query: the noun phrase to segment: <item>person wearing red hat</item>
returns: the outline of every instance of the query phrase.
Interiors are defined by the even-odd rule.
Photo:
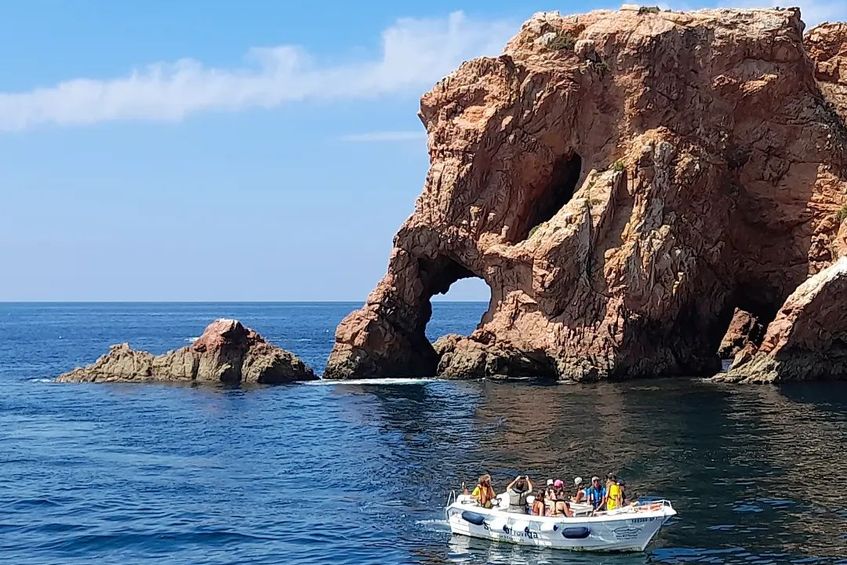
[[[568,499],[567,493],[565,491],[563,481],[556,479],[553,485],[555,492],[554,516],[565,516],[569,517],[573,516]]]
[[[545,498],[546,515],[550,516],[554,515],[555,511],[556,494],[553,479],[547,479],[546,483]]]

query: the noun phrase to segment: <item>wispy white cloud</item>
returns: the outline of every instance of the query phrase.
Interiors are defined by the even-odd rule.
[[[48,87],[21,92],[0,92],[0,131],[22,130],[42,124],[77,125],[117,120],[179,120],[191,114],[213,110],[233,111],[248,108],[268,108],[305,99],[351,99],[372,97],[413,89],[427,88],[463,61],[476,56],[499,54],[510,36],[517,30],[517,23],[494,20],[482,21],[469,19],[461,12],[454,12],[444,19],[401,19],[383,32],[381,56],[373,59],[337,65],[318,63],[302,48],[287,45],[249,50],[244,68],[211,68],[192,58],[166,63],[156,63],[117,78],[102,80],[77,78]]]
[[[408,131],[380,131],[368,132],[344,135],[338,139],[348,142],[388,142],[411,141],[416,141],[425,140],[427,136],[425,131],[410,130]]]

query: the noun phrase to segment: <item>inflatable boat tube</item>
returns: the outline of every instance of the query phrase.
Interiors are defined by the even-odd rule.
[[[587,527],[567,527],[562,530],[562,534],[565,538],[570,539],[583,539],[587,538],[590,534],[590,529]]]
[[[483,524],[486,518],[484,515],[475,512],[469,511],[462,511],[461,517],[466,521],[470,523],[478,526]]]

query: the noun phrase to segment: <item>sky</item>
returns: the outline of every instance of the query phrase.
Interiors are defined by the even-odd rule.
[[[248,2],[148,0],[144,2],[19,0],[0,3],[0,229],[0,301],[132,301],[363,300],[385,271],[394,233],[411,212],[428,168],[425,132],[416,114],[420,95],[466,58],[496,54],[531,13],[548,9],[568,13],[619,6],[616,2],[515,2],[510,0],[399,2],[323,2],[319,11],[311,3],[252,0]],[[847,1],[800,1],[807,24],[847,18]],[[470,280],[454,283],[447,300],[488,300],[489,292],[483,281]],[[713,0],[678,2],[665,7],[684,9],[728,5]],[[747,7],[778,3],[741,1]]]

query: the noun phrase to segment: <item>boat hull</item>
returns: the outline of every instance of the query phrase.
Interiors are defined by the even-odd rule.
[[[486,509],[456,501],[447,508],[447,517],[452,533],[477,538],[509,543],[576,551],[643,551],[666,521],[676,513],[669,504],[658,504],[642,509],[629,509],[600,516],[568,518],[560,517],[543,517],[507,512],[497,509]]]

